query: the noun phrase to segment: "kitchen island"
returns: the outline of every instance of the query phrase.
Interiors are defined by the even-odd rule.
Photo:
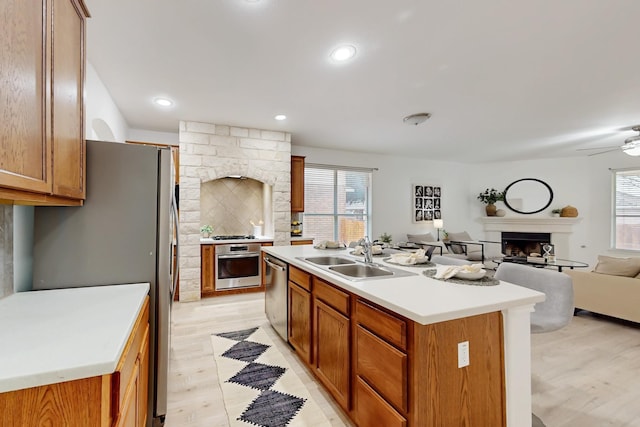
[[[454,425],[531,426],[530,342],[529,317],[535,303],[544,300],[544,294],[504,282],[494,286],[459,285],[426,277],[422,268],[387,264],[382,258],[374,258],[375,262],[413,273],[405,277],[350,280],[302,259],[314,256],[340,256],[360,259],[349,255],[348,250],[321,250],[308,246],[275,246],[261,248],[264,252],[289,264],[288,309],[289,313],[288,340],[300,357],[351,418],[359,425],[419,426]]]

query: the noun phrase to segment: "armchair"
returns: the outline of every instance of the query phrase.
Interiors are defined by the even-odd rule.
[[[465,231],[461,232],[455,233],[448,232],[449,240],[446,244],[451,256],[472,261],[479,261],[483,263],[488,260],[490,260],[503,257],[502,253],[489,253],[485,248],[485,244],[497,244],[501,245],[501,242],[482,240],[475,240]]]

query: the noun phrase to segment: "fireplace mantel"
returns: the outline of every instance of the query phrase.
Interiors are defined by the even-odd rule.
[[[484,231],[489,232],[538,232],[561,233],[572,233],[574,225],[578,224],[583,219],[579,217],[531,217],[520,216],[516,217],[483,217],[480,219],[484,227]]]

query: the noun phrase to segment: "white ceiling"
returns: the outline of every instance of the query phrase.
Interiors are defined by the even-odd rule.
[[[243,0],[85,0],[92,16],[87,23],[87,56],[132,128],[177,133],[179,119],[291,132],[293,145],[309,146],[467,162],[498,161],[590,154],[598,151],[575,151],[579,148],[622,145],[624,139],[636,134],[629,128],[640,123],[640,23],[640,0],[263,0],[253,3]],[[332,49],[343,42],[357,47],[357,56],[347,64],[336,65],[327,57]],[[433,118],[417,126],[403,124],[403,117],[418,112],[430,112]],[[151,104],[152,98],[163,95],[175,100],[175,107],[166,110]],[[282,123],[272,119],[279,112],[289,117]]]

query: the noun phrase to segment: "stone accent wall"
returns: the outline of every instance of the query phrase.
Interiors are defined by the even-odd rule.
[[[13,205],[0,205],[0,298],[10,295],[14,293],[13,288]]]
[[[273,219],[274,245],[288,245],[290,241],[290,173],[291,134],[283,132],[236,127],[197,122],[181,121],[179,134],[180,146],[180,238],[181,252],[179,280],[180,301],[195,301],[200,299],[200,233],[201,219],[200,192],[202,183],[232,175],[240,175],[260,181],[271,186],[273,198],[271,218]]]

